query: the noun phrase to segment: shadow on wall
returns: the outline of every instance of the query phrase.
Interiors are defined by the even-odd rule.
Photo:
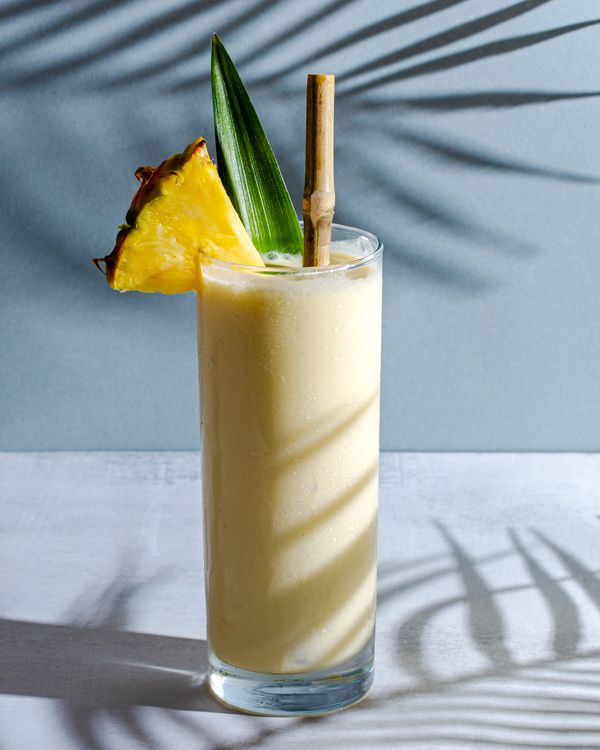
[[[58,625],[0,620],[1,658],[0,692],[60,699],[60,717],[72,738],[82,750],[109,750],[108,737],[119,731],[145,748],[162,747],[161,733],[171,728],[204,749],[237,750],[248,747],[301,747],[309,728],[323,748],[342,743],[345,747],[434,746],[438,743],[477,743],[479,747],[531,748],[591,748],[600,731],[597,708],[600,667],[600,650],[586,648],[581,606],[574,592],[575,587],[600,612],[600,583],[596,574],[570,552],[535,530],[526,534],[507,528],[510,549],[475,560],[443,524],[435,522],[449,552],[388,566],[380,570],[379,620],[385,637],[394,633],[395,653],[386,654],[394,679],[351,711],[317,718],[281,721],[247,716],[246,739],[240,740],[237,724],[215,736],[203,713],[228,711],[209,695],[206,685],[206,645],[203,641],[125,632],[135,595],[158,581],[137,581],[122,572],[95,600],[78,601],[73,609],[78,624]],[[537,593],[543,610],[522,613],[522,624],[539,615],[551,625],[547,657],[516,661],[509,646],[516,622],[509,617],[507,598],[519,592]],[[443,676],[448,664],[432,660],[430,649],[436,638],[435,625],[442,613],[461,612],[462,632],[457,634],[445,659],[455,667],[455,676]],[[530,577],[528,583],[510,587],[490,587],[481,569],[493,562],[496,572],[519,559]],[[551,553],[567,574],[561,577],[551,574],[539,560]],[[481,662],[475,668],[464,649],[471,642]],[[161,726],[143,710],[146,705],[160,709]],[[458,588],[464,593],[447,597],[442,592]],[[414,610],[415,597],[426,603]],[[432,601],[431,584],[439,586]]]
[[[598,91],[522,91],[517,80],[514,90],[465,91],[453,94],[406,95],[396,84],[420,82],[425,90],[430,76],[472,66],[574,34],[600,23],[594,19],[521,34],[514,33],[514,21],[528,21],[551,0],[525,0],[479,16],[464,0],[430,0],[354,31],[344,31],[348,12],[360,14],[364,0],[338,0],[285,24],[289,9],[283,0],[259,0],[240,13],[233,0],[171,4],[168,9],[121,0],[54,2],[50,11],[43,2],[16,2],[0,11],[0,22],[8,32],[0,48],[3,72],[0,92],[37,92],[49,86],[77,95],[84,92],[115,102],[116,117],[130,117],[118,112],[119,97],[137,91],[140,98],[184,97],[188,111],[196,111],[199,92],[209,102],[208,52],[213,29],[227,41],[252,23],[254,43],[246,42],[235,60],[251,89],[266,102],[289,101],[294,108],[303,98],[294,76],[325,60],[338,76],[338,184],[352,184],[352,195],[364,196],[360,203],[348,197],[338,215],[340,222],[374,229],[385,241],[391,268],[462,294],[483,293],[495,287],[498,281],[478,263],[483,248],[525,258],[538,251],[528,244],[471,220],[445,198],[435,199],[419,191],[408,176],[389,166],[388,154],[422,156],[439,164],[473,172],[488,171],[517,178],[597,184],[599,178],[565,171],[474,148],[434,136],[407,122],[407,115],[421,109],[432,115],[476,109],[501,110],[598,96]],[[42,257],[51,243],[54,257],[61,259],[66,273],[80,275],[83,259],[98,254],[97,248],[86,249],[31,206],[39,201],[27,182],[2,196],[2,220],[12,236],[19,237],[24,252]],[[285,156],[288,149],[280,133],[270,133],[293,197],[302,195],[302,160]],[[472,245],[473,262],[441,252],[436,235]],[[461,22],[451,21],[439,32],[427,36],[417,21],[436,23],[450,10],[469,18]],[[397,243],[398,226],[428,226],[432,237]],[[132,116],[129,133],[132,145],[151,127]],[[476,36],[501,31],[512,22],[508,36],[480,43]],[[49,124],[41,118],[36,133],[43,142]],[[392,38],[394,50],[383,55],[376,52]],[[364,133],[364,149],[353,148],[357,133]],[[266,73],[261,67],[267,58],[274,61]],[[169,148],[156,144],[163,159]],[[247,79],[245,69],[262,71]],[[73,122],[73,132],[84,128],[83,123]],[[376,214],[378,227],[369,226]],[[97,283],[91,272],[85,278]]]

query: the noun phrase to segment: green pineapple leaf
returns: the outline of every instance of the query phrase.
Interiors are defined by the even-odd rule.
[[[303,241],[300,225],[276,160],[250,98],[238,73],[223,45],[215,33],[213,37],[211,68],[217,163],[218,172],[227,193],[259,253],[265,257],[274,252],[296,255],[302,253]]]

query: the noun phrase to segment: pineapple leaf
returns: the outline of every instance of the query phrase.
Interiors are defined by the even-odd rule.
[[[276,160],[254,107],[239,75],[223,44],[215,34],[213,38],[211,68],[217,163],[219,176],[233,204],[256,248],[263,256],[276,252],[295,255],[302,253],[303,240],[299,222]]]

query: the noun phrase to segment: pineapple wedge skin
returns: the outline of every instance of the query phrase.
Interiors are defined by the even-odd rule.
[[[127,213],[126,223],[118,233],[115,248],[108,257],[96,260],[104,262],[107,281],[112,288],[123,291],[159,292],[169,294],[182,293],[198,289],[199,280],[197,258],[199,252],[229,262],[255,266],[264,266],[262,259],[252,243],[221,182],[216,169],[207,152],[205,139],[199,138],[188,146],[182,154],[175,154],[157,167],[140,167],[135,173],[141,184]]]

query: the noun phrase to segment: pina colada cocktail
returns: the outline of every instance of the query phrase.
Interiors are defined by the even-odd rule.
[[[331,266],[308,269],[262,269],[231,265],[203,256],[198,301],[198,319],[208,638],[213,670],[213,687],[227,702],[235,702],[228,693],[240,672],[264,673],[262,691],[281,684],[280,675],[301,676],[337,667],[339,677],[349,670],[362,681],[370,679],[375,601],[381,315],[381,251],[375,237],[341,228],[333,232],[361,246],[366,256],[333,256]]]
[[[170,293],[197,292],[197,306],[209,671],[210,688],[226,703],[250,712],[273,715],[316,714],[347,706],[363,698],[372,682],[375,611],[381,308],[381,243],[367,232],[336,226],[329,238],[335,201],[333,185],[333,75],[309,75],[307,90],[306,178],[302,204],[307,230],[304,236],[271,148],[246,90],[220,40],[213,38],[211,71],[218,171],[201,137],[156,167],[140,167],[135,173],[140,183],[110,255],[93,260],[114,290]]]

